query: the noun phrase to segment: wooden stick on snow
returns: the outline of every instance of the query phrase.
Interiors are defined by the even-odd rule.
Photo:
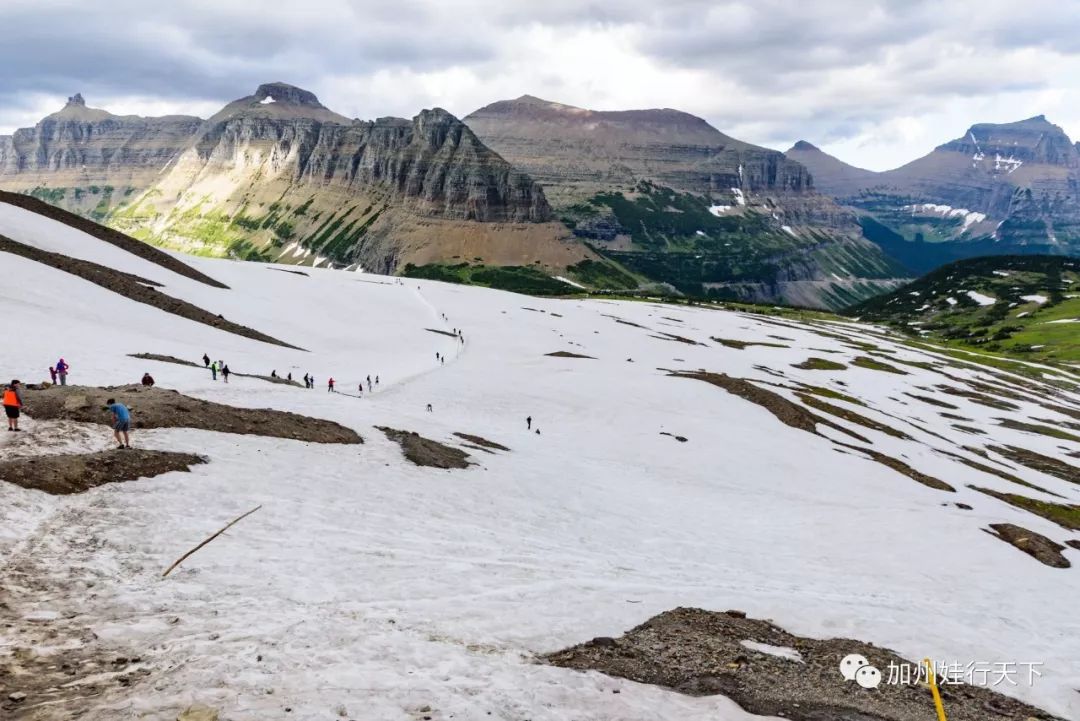
[[[174,562],[162,575],[163,578],[168,576],[178,565],[190,556],[222,534],[236,523],[263,507],[260,505],[239,516],[212,535],[187,552]]]

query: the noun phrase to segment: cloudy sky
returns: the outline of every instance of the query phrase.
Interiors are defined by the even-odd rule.
[[[423,107],[441,106],[461,116],[492,101],[528,94],[595,109],[673,107],[703,116],[722,131],[748,141],[783,149],[802,137],[850,162],[877,170],[899,165],[960,134],[974,122],[1005,122],[1043,113],[1080,141],[1080,3],[1075,0],[651,0],[430,0],[264,2],[260,0],[171,0],[152,10],[144,0],[0,0],[5,31],[0,55],[0,134],[34,123],[77,91],[92,105],[120,113],[210,115],[228,101],[249,94],[262,82],[281,80],[315,91],[326,106],[352,117],[410,116]]]

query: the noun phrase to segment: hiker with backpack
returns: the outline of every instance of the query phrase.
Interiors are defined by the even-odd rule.
[[[210,368],[211,361],[209,357],[205,352],[202,358],[204,363],[204,367]]]
[[[335,392],[335,380],[331,376],[328,381],[328,392],[332,393]]]
[[[214,362],[209,365],[213,381],[217,381],[218,366],[217,362]]]
[[[227,364],[224,364],[221,370],[224,382],[228,384],[228,379],[231,372]]]
[[[18,420],[21,414],[24,404],[20,389],[21,382],[14,378],[9,385],[5,387],[2,398],[2,402],[8,421],[8,432],[17,432],[21,430],[18,427]]]

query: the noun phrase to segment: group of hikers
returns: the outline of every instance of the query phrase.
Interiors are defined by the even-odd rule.
[[[60,358],[57,363],[49,368],[49,371],[52,383],[55,385],[59,382],[59,385],[66,386],[68,373],[70,367],[63,358]]]
[[[203,358],[204,366],[211,371],[212,380],[216,381],[219,373],[221,374],[224,382],[228,384],[228,379],[231,372],[227,364],[220,360],[212,361],[208,355],[204,353]]]

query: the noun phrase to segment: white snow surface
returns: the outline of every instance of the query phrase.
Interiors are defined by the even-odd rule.
[[[726,212],[730,210],[732,206],[715,204],[709,207],[709,212],[713,214],[714,216],[719,217],[723,216]]]
[[[954,208],[948,205],[927,203],[927,204],[906,205],[904,209],[911,211],[913,215],[919,213],[925,213],[941,215],[943,217],[960,217],[963,221],[961,232],[966,231],[971,225],[985,221],[987,216],[983,213],[969,210],[964,208]]]
[[[743,192],[740,188],[734,187],[730,189],[734,197],[736,204],[740,206],[745,206],[747,203],[745,196]]]
[[[749,640],[741,640],[740,645],[751,650],[796,662],[802,663],[803,659],[801,654],[797,650],[790,647],[780,646]]]
[[[586,287],[572,280],[562,276],[553,276],[555,279],[574,287],[581,289]]]
[[[1039,304],[1044,304],[1047,302],[1048,298],[1045,296],[1037,294],[1021,296],[1021,299],[1029,302],[1033,302]]]
[[[60,355],[72,365],[70,382],[105,386],[133,382],[149,369],[163,388],[236,406],[277,408],[340,421],[364,435],[364,445],[336,446],[182,429],[135,431],[136,446],[203,453],[210,461],[191,470],[56,497],[0,483],[0,572],[13,626],[0,625],[0,662],[28,623],[47,624],[59,643],[79,644],[87,631],[117,656],[140,657],[152,675],[127,687],[113,684],[89,701],[81,719],[172,718],[193,701],[216,706],[227,719],[289,718],[300,721],[333,718],[341,706],[353,717],[411,720],[427,704],[438,718],[567,720],[656,719],[743,721],[754,719],[723,697],[692,697],[595,673],[584,674],[534,663],[534,656],[603,635],[615,636],[676,605],[741,610],[805,636],[859,638],[921,660],[1042,662],[1043,676],[1034,684],[1000,689],[1064,717],[1080,718],[1079,572],[1049,568],[982,531],[989,523],[1013,522],[1060,541],[1073,536],[1054,524],[968,489],[969,484],[1061,502],[961,464],[935,448],[974,458],[961,446],[980,442],[903,393],[949,381],[935,371],[910,366],[905,377],[852,366],[836,376],[791,367],[825,346],[842,362],[863,353],[818,333],[819,329],[894,350],[893,359],[947,362],[945,357],[899,345],[856,323],[774,325],[749,314],[637,302],[541,299],[484,289],[308,268],[303,275],[267,271],[267,264],[181,257],[231,288],[208,287],[54,222],[0,202],[0,232],[18,241],[87,259],[164,283],[162,291],[309,350],[291,350],[238,337],[123,298],[91,283],[23,258],[0,254],[8,281],[0,286],[0,313],[16,322],[18,342],[0,345],[2,373],[36,383]],[[956,494],[932,490],[858,454],[842,454],[826,439],[782,425],[766,410],[700,381],[668,377],[664,369],[705,369],[748,378],[794,400],[794,393],[755,365],[783,371],[787,382],[834,386],[868,404],[856,410],[911,434],[907,441],[856,426],[879,450],[956,486]],[[452,445],[455,431],[477,434],[512,448],[506,453],[473,453],[474,467],[453,472],[411,466],[374,425],[406,429]],[[378,373],[381,384],[363,399],[237,377],[226,386],[198,369],[129,358],[139,352],[224,359],[236,371],[336,378],[342,390]],[[949,397],[991,439],[1059,457],[1062,441],[997,426],[999,417],[1068,419],[1025,399],[1014,414]],[[23,433],[0,436],[3,454],[33,453],[55,441],[58,430],[29,416]],[[260,503],[263,507],[162,579],[163,568],[227,522]],[[1080,487],[1007,463],[1010,472],[1077,503]],[[787,347],[723,348],[709,337],[762,340],[772,333],[792,338]],[[652,337],[664,318],[681,320],[677,333],[704,343],[694,347]],[[102,426],[68,444],[95,451],[110,437]],[[953,377],[1001,382],[969,367],[951,367]],[[424,329],[463,328],[465,343]],[[596,360],[547,357],[555,350],[574,350]],[[526,415],[543,435],[525,431]],[[689,438],[677,444],[661,430]]]
[[[993,305],[997,302],[996,298],[979,293],[976,291],[969,290],[965,291],[966,295],[981,306],[989,306]]]
[[[269,95],[258,102],[261,104],[270,104],[275,102],[274,98]]]

